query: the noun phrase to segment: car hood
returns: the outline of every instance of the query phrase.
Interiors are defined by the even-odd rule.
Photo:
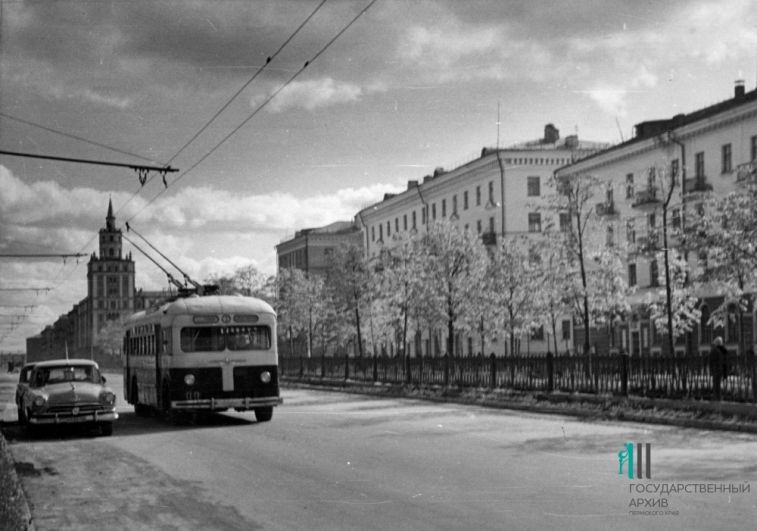
[[[68,404],[74,402],[98,402],[101,391],[111,391],[102,385],[88,382],[63,382],[61,383],[49,384],[40,389],[47,397],[48,405],[63,404]]]

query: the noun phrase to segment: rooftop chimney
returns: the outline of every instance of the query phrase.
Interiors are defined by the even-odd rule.
[[[544,136],[543,143],[555,143],[560,138],[559,131],[554,125],[550,123],[545,126],[544,131]]]
[[[745,93],[745,87],[743,78],[738,80],[736,80],[735,84],[734,93],[734,97],[738,99],[744,97]]]

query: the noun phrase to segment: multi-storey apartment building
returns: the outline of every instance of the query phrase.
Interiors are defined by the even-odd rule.
[[[627,246],[627,281],[639,289],[634,300],[641,301],[658,283],[658,275],[663,265],[658,259],[662,246],[663,206],[668,193],[672,191],[666,214],[666,232],[672,233],[683,225],[695,223],[705,192],[721,195],[740,189],[745,172],[739,170],[757,161],[757,89],[746,93],[743,82],[737,82],[732,99],[686,114],[680,114],[668,119],[643,122],[637,125],[632,139],[558,169],[556,177],[568,179],[581,174],[594,176],[604,183],[598,194],[594,212],[601,221],[594,224],[595,231],[604,231],[594,236]],[[735,311],[725,330],[714,330],[707,324],[712,308],[724,300],[705,288],[700,292],[702,316],[700,322],[691,333],[678,339],[675,348],[678,353],[709,349],[714,334],[724,337],[729,350],[737,352],[755,344],[756,317],[753,307],[744,315],[743,328]],[[613,349],[624,348],[633,355],[667,352],[666,344],[638,306],[610,338],[597,335],[599,341]],[[667,243],[673,249],[677,242],[671,237]],[[739,340],[739,330],[744,330],[744,341]],[[691,264],[696,257],[688,257]]]
[[[329,264],[329,254],[340,245],[361,245],[361,230],[352,221],[338,221],[323,227],[303,229],[296,232],[294,237],[280,242],[276,247],[278,268],[299,268],[309,274],[325,274]]]
[[[375,257],[398,237],[424,231],[435,221],[447,220],[480,236],[486,245],[495,245],[501,238],[519,234],[540,233],[545,225],[544,213],[539,207],[548,193],[547,184],[556,169],[608,148],[610,144],[580,140],[576,134],[561,138],[558,129],[548,123],[542,138],[500,149],[484,147],[479,158],[451,170],[438,169],[420,181],[409,181],[406,190],[398,194],[386,194],[383,200],[361,210],[355,218],[363,229],[363,243],[367,258]],[[410,346],[412,354],[440,354],[438,345],[444,345],[444,339],[427,337]],[[479,338],[472,336],[458,339],[460,354],[468,355],[480,351]],[[522,350],[547,351],[546,341],[538,336],[527,339],[527,346]],[[505,346],[501,344],[493,349],[498,354],[504,353]]]

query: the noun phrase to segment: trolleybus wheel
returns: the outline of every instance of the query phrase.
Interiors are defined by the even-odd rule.
[[[255,417],[258,422],[266,422],[271,420],[273,413],[273,406],[269,407],[264,407],[254,408]]]
[[[113,426],[112,422],[104,422],[100,424],[100,430],[102,435],[105,436],[111,436],[113,432]]]
[[[19,405],[18,410],[18,421],[19,425],[23,426],[27,424],[27,422],[28,422],[26,413],[23,407]]]

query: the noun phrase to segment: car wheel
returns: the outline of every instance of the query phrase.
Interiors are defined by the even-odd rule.
[[[113,432],[113,423],[111,422],[104,422],[100,424],[101,435],[106,436],[111,436]]]
[[[27,418],[26,413],[23,407],[19,406],[18,409],[18,421],[19,425],[24,426],[26,425],[28,421]]]
[[[272,420],[273,411],[273,407],[263,407],[259,408],[254,408],[255,417],[258,422],[266,422]]]

